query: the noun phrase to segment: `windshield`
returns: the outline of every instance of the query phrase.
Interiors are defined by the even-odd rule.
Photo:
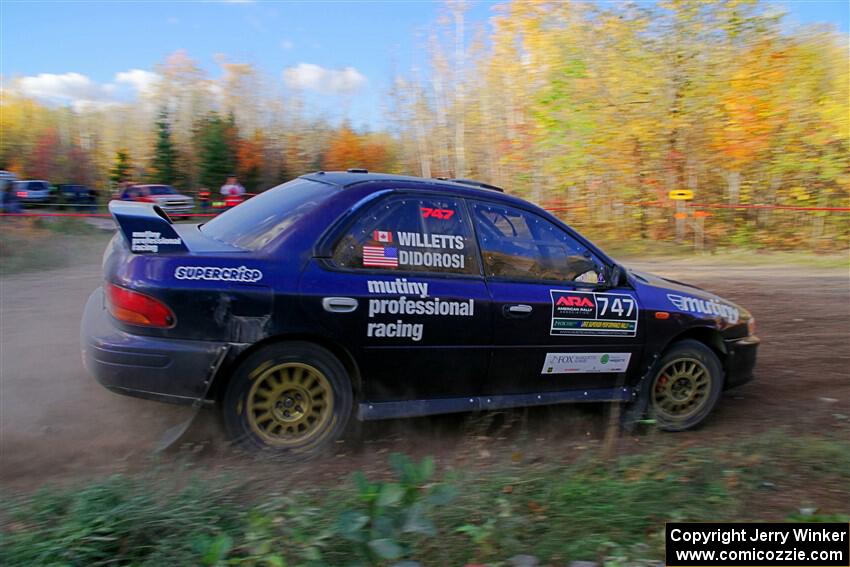
[[[154,185],[148,187],[150,194],[155,195],[168,195],[177,194],[176,190],[170,186],[162,185]]]
[[[296,179],[264,192],[220,215],[201,227],[205,234],[220,241],[251,250],[259,249],[295,225],[299,219],[310,212],[332,195],[339,191],[339,187],[302,179]]]

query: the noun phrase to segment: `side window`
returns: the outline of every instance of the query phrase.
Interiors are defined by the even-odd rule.
[[[538,215],[511,207],[489,203],[477,202],[472,205],[472,214],[478,235],[487,276],[515,279],[573,281],[588,283],[600,283],[602,276],[602,263],[593,257],[588,250],[560,228]]]
[[[372,205],[359,217],[335,246],[333,259],[335,264],[341,267],[359,269],[433,273],[480,274],[475,240],[461,201],[452,198],[417,196],[391,196]]]

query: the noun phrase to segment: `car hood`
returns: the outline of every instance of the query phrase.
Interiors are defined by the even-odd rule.
[[[710,319],[716,321],[724,326],[736,325],[747,322],[751,317],[751,313],[743,307],[699,287],[643,271],[628,269],[629,274],[645,309],[664,311],[666,310],[683,312],[702,319]]]

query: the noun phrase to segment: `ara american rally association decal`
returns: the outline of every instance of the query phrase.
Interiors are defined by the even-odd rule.
[[[610,336],[635,337],[637,332],[638,318],[638,307],[636,299],[629,294],[551,290],[552,312],[550,335],[597,336]]]

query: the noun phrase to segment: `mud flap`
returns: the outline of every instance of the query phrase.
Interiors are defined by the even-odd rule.
[[[161,453],[176,443],[188,430],[200,411],[212,385],[213,381],[225,359],[230,349],[230,345],[226,345],[219,348],[219,352],[209,369],[207,377],[204,383],[204,391],[202,395],[192,403],[191,410],[191,415],[184,421],[168,429],[154,446],[154,453]]]
[[[635,400],[621,410],[620,419],[620,423],[623,430],[627,433],[631,433],[635,432],[639,424],[644,422],[649,407],[650,395],[649,389],[655,372],[661,357],[656,353],[653,357],[652,361],[648,366],[646,373],[640,379],[633,389],[635,396]]]

